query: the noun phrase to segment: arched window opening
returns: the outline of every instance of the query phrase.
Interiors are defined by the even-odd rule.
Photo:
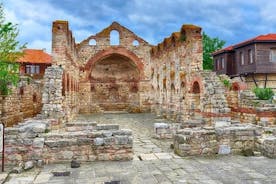
[[[198,82],[194,82],[193,84],[192,93],[196,93],[194,94],[200,93],[200,87]]]
[[[181,84],[181,88],[184,88],[185,86],[185,82],[182,81]]]
[[[33,95],[33,102],[36,103],[37,103],[37,94],[35,92]]]
[[[139,46],[139,42],[136,40],[134,40],[132,44],[134,46]]]
[[[175,87],[173,83],[171,85],[171,91],[174,95],[175,93]]]
[[[114,30],[113,29],[110,33],[110,45],[119,45],[120,43],[120,36],[118,31]]]
[[[89,45],[94,46],[92,45],[97,45],[97,43],[95,39],[91,39],[89,42]]]
[[[22,97],[24,94],[24,87],[22,85],[19,90],[19,93]]]

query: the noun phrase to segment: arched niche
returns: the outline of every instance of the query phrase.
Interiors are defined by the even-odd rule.
[[[120,35],[118,31],[116,30],[112,30],[110,33],[110,45],[120,45]]]

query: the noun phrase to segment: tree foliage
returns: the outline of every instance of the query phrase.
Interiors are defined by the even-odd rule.
[[[220,40],[218,37],[212,38],[208,36],[208,35],[203,32],[203,69],[206,70],[213,70],[214,64],[213,59],[211,54],[217,50],[222,48],[225,44],[225,42],[224,40]]]
[[[10,22],[6,22],[3,10],[3,4],[0,4],[0,91],[1,95],[8,95],[11,91],[11,85],[15,86],[18,84],[19,78],[19,66],[15,61],[23,54],[21,49],[25,48],[25,43],[24,45],[20,45],[19,41],[17,41],[17,39],[19,32],[16,24],[14,24]]]

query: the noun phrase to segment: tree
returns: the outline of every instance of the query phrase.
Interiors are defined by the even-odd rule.
[[[3,10],[3,4],[0,4],[0,94],[3,95],[8,95],[11,91],[11,87],[13,86],[17,86],[17,85],[19,81],[19,66],[15,61],[23,54],[22,49],[25,48],[25,44],[21,45],[20,44],[18,40],[17,42],[17,37],[19,33],[17,26],[17,25],[10,22],[6,22]]]
[[[206,70],[213,70],[214,65],[212,56],[211,54],[217,50],[222,48],[225,44],[225,42],[224,40],[220,40],[218,37],[214,38],[209,37],[208,35],[203,32],[203,69]]]

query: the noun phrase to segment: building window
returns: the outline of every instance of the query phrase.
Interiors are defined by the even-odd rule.
[[[224,58],[221,58],[221,66],[223,70],[225,67],[225,63]]]
[[[244,57],[243,52],[240,52],[240,59],[241,65],[244,65]]]
[[[272,48],[270,51],[270,61],[272,62],[276,62],[276,48]]]
[[[40,66],[38,65],[26,65],[26,73],[29,74],[39,74],[40,72]]]
[[[220,62],[218,58],[217,63],[217,70],[220,70]]]
[[[252,64],[253,62],[253,54],[251,49],[248,50],[248,55],[249,63]]]

